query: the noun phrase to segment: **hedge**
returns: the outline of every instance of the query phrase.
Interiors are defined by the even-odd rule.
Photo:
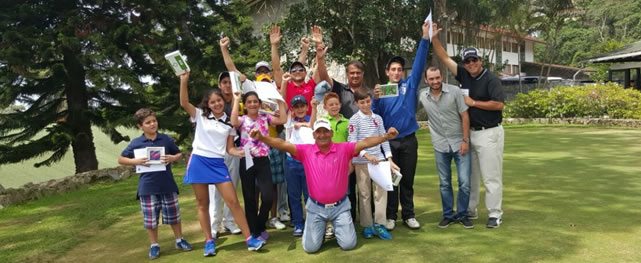
[[[535,90],[528,93],[522,93],[517,95],[514,100],[507,102],[504,111],[504,116],[514,118],[602,118],[625,119],[641,119],[641,92],[634,89],[624,89],[620,85],[612,83],[583,86],[560,86],[547,90]]]

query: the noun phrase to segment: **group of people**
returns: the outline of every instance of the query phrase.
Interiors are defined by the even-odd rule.
[[[502,221],[502,172],[503,130],[500,124],[504,98],[499,79],[483,67],[479,51],[471,47],[462,51],[463,66],[451,59],[438,39],[440,28],[432,23],[434,34],[430,40],[429,23],[424,23],[411,73],[405,78],[405,59],[399,56],[392,57],[384,69],[390,83],[398,84],[398,96],[383,96],[379,84],[370,90],[363,82],[365,70],[362,62],[352,61],[346,65],[347,83],[343,84],[329,77],[325,62],[326,50],[321,27],[313,26],[310,39],[303,38],[299,60],[290,64],[286,73],[281,69],[279,47],[282,36],[277,25],[270,30],[271,64],[264,61],[256,63],[254,82],[237,70],[229,52],[229,37],[224,37],[219,43],[227,71],[220,74],[217,88],[207,92],[196,107],[188,101],[189,71],[180,76],[180,105],[188,113],[195,128],[194,140],[183,182],[191,185],[196,198],[198,218],[205,239],[204,256],[213,256],[216,252],[215,237],[221,230],[245,235],[248,250],[259,250],[269,239],[266,225],[282,229],[280,202],[290,209],[294,236],[301,236],[303,249],[309,253],[317,252],[326,238],[334,235],[341,249],[348,250],[356,246],[357,235],[354,221],[357,211],[363,237],[370,238],[376,236],[384,240],[392,239],[391,231],[396,227],[400,202],[402,223],[412,230],[420,228],[414,209],[414,183],[418,151],[416,110],[419,100],[428,113],[430,130],[440,184],[444,218],[437,225],[442,228],[459,221],[465,228],[473,228],[472,219],[478,218],[479,190],[481,178],[486,190],[486,204],[489,213],[486,227],[498,228]],[[120,156],[119,163],[129,165],[147,165],[149,158],[135,158],[133,150],[148,147],[166,147],[161,161],[168,166],[166,170],[141,174],[138,192],[146,228],[151,242],[149,258],[158,258],[160,251],[157,238],[158,221],[162,210],[163,223],[171,225],[176,238],[176,248],[189,251],[193,247],[182,237],[178,204],[178,190],[169,165],[182,157],[178,148],[167,135],[159,133],[155,112],[142,108],[134,116],[143,135],[133,140]],[[390,163],[391,171],[402,174],[400,183],[388,192],[370,179],[368,164],[375,165],[385,161]],[[264,111],[259,82],[266,82],[276,87],[283,98],[274,112]],[[460,83],[461,87],[441,83],[443,77],[438,67],[426,67],[431,42],[437,57],[450,71]],[[451,180],[451,160],[457,165],[459,189],[455,213]],[[315,64],[312,76],[308,78],[306,64],[307,50],[312,41],[316,46]],[[332,89],[322,97],[314,96],[317,83],[326,81]],[[230,72],[239,73],[243,91],[232,91]],[[239,177],[242,184],[244,212],[235,193]],[[419,92],[422,78],[429,88]],[[316,108],[321,105],[325,112],[321,117]]]

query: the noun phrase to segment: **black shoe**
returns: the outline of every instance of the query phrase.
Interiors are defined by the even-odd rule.
[[[502,222],[503,221],[499,218],[490,217],[488,220],[486,227],[489,228],[498,228]]]
[[[470,229],[474,228],[473,222],[468,218],[466,217],[462,217],[464,218],[460,219],[461,224],[465,227],[463,228]]]
[[[451,224],[456,222],[457,221],[452,219],[446,218],[444,218],[439,222],[438,227],[441,228],[446,228]]]

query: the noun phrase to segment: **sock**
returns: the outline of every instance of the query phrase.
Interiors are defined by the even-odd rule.
[[[181,242],[183,238],[181,237],[176,239],[176,243],[177,243]]]
[[[157,243],[152,243],[150,247],[154,247],[155,246],[159,247],[159,244]]]

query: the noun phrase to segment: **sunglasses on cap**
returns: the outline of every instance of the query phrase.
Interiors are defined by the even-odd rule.
[[[305,70],[304,68],[300,67],[296,67],[290,70],[291,73],[304,72]]]
[[[470,58],[463,61],[464,64],[468,64],[473,62],[476,63],[474,62],[478,62],[479,59],[477,58]]]

